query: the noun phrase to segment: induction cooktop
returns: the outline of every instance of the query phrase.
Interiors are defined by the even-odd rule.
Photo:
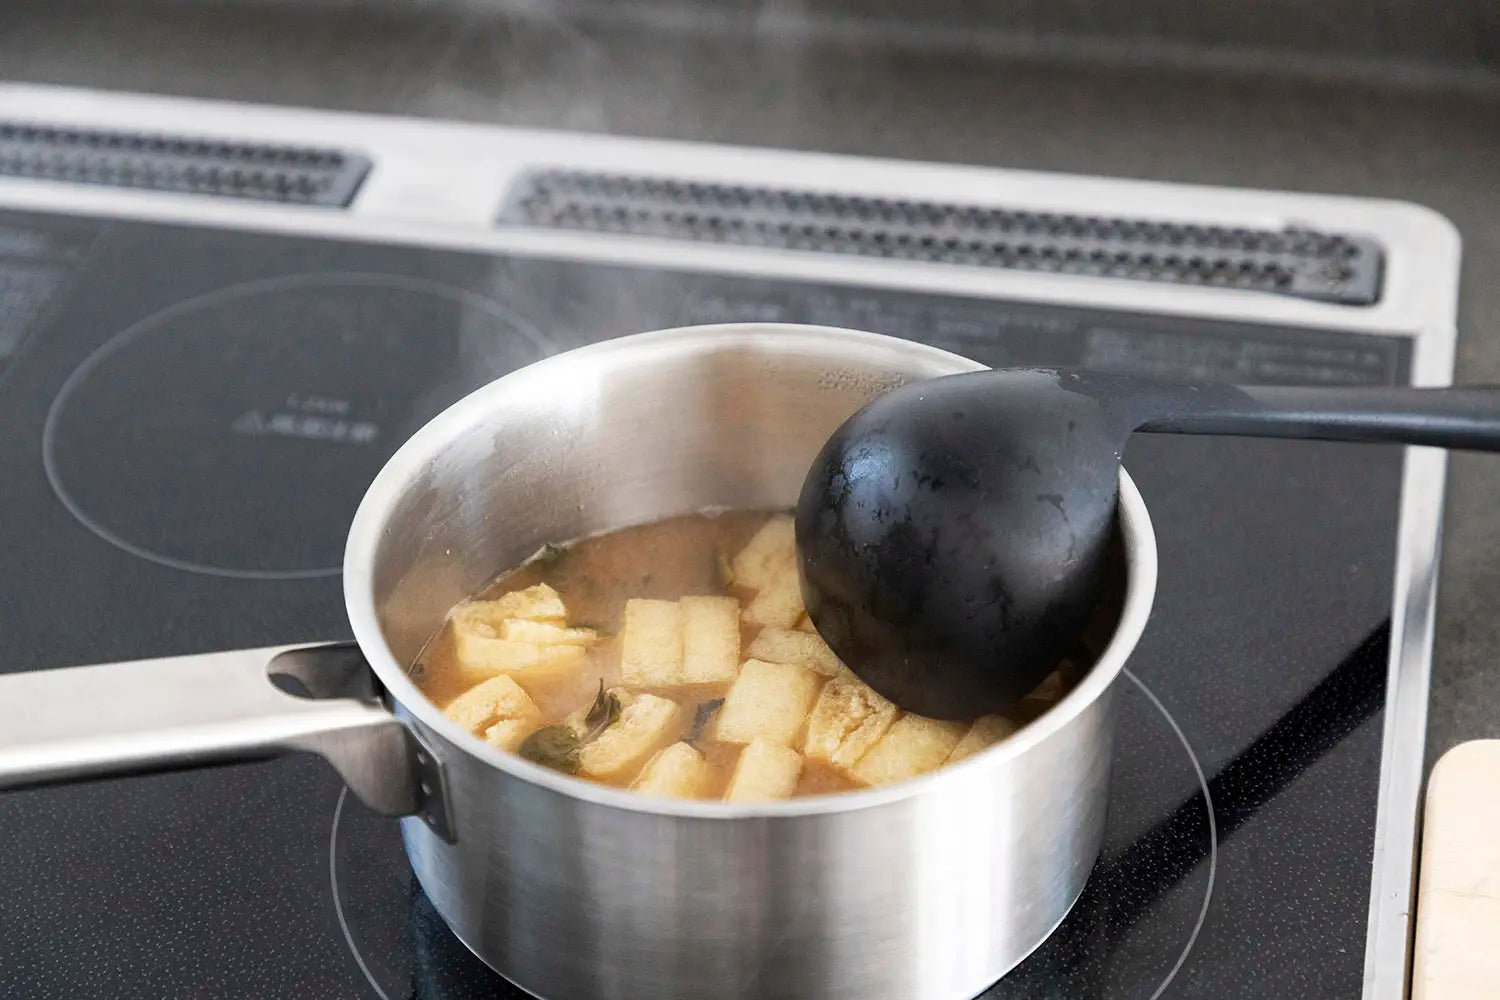
[[[1308,384],[1447,384],[1451,374],[1459,242],[1447,222],[1420,206],[377,118],[15,86],[0,88],[0,521],[0,611],[10,671],[346,636],[338,574],[344,530],[369,480],[405,437],[452,401],[499,375],[561,350],[647,328],[764,319],[854,327],[933,343],[991,364],[1060,364],[1168,376]],[[1162,554],[1156,612],[1125,676],[1106,844],[1081,900],[1056,933],[984,997],[1124,1000],[1403,997],[1444,457],[1428,449],[1138,435],[1125,458],[1152,512]],[[7,997],[519,997],[448,932],[404,863],[398,821],[370,813],[318,759],[292,757],[258,764],[0,793],[0,972]]]

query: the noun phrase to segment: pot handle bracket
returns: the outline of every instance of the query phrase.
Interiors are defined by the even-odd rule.
[[[393,713],[355,643],[327,644],[282,646],[0,675],[0,789],[58,784],[93,778],[186,769],[226,762],[262,759],[293,751],[309,751],[326,758],[365,805],[386,816],[417,815],[447,842],[455,840],[442,759]]]

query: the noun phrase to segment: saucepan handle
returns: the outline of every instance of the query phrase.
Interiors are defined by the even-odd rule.
[[[62,783],[88,778],[190,768],[208,764],[264,758],[291,751],[311,751],[328,760],[360,799],[376,811],[391,815],[417,814],[451,840],[441,761],[393,714],[380,695],[372,673],[354,643],[329,643],[252,649],[0,675],[0,789]]]

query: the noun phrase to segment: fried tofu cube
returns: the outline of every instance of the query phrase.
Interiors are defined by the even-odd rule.
[[[698,750],[685,742],[676,742],[657,752],[646,764],[641,773],[631,785],[632,790],[653,795],[680,798],[695,798],[703,791],[711,776],[712,767]]]
[[[498,675],[509,675],[528,680],[556,680],[577,674],[587,663],[587,651],[582,646],[533,643],[500,638],[497,628],[464,606],[456,610],[450,621],[454,669],[460,680],[472,685]]]
[[[1065,658],[1059,664],[1057,674],[1065,690],[1064,693],[1079,684],[1091,669],[1092,661],[1079,658]]]
[[[751,658],[744,663],[715,718],[714,727],[715,738],[723,742],[747,744],[757,739],[784,746],[795,743],[823,681],[820,675],[798,664],[777,664]]]
[[[896,720],[898,708],[863,682],[849,674],[831,679],[823,687],[808,719],[803,751],[808,758],[825,761],[847,771],[852,768],[884,735]]]
[[[677,740],[685,728],[685,712],[678,703],[670,699],[648,694],[629,695],[625,692],[615,691],[622,704],[620,716],[592,740],[584,744],[579,751],[580,773],[585,776],[602,780],[618,780],[634,774],[657,750]]]
[[[818,634],[776,627],[764,627],[757,635],[747,650],[747,656],[775,663],[799,663],[825,676],[834,676],[848,673],[848,669]]]
[[[1051,673],[1034,689],[1026,696],[1052,703],[1058,702],[1066,694],[1067,686],[1060,670]]]
[[[881,785],[908,779],[942,766],[960,742],[968,728],[967,724],[937,720],[906,713],[896,720],[881,738],[852,768],[853,777],[869,785]]]
[[[725,795],[725,802],[750,802],[786,799],[794,795],[803,765],[803,758],[796,750],[762,739],[757,739],[750,742],[741,753]]]
[[[980,717],[971,724],[968,730],[950,754],[946,762],[952,764],[974,755],[1006,738],[1019,730],[1020,724],[1013,720],[1002,715],[994,714]]]
[[[493,746],[511,753],[516,752],[522,742],[538,728],[537,719],[525,720],[514,720],[509,719],[499,721],[486,728],[483,734],[484,739]]]
[[[1034,720],[1049,710],[1067,694],[1070,688],[1059,670],[1050,674],[1034,689],[1017,703],[1014,714],[1025,723]]]
[[[498,740],[490,739],[505,750],[514,749],[514,745],[507,745],[513,736],[516,745],[540,723],[540,711],[526,691],[509,676],[500,675],[481,682],[453,699],[444,709],[445,715],[474,734],[484,732],[486,740],[490,738],[489,730],[498,729]]]
[[[737,677],[740,660],[739,603],[733,597],[701,596],[687,596],[680,599],[682,639],[682,659],[681,684],[692,687],[725,689]]]
[[[570,628],[544,621],[514,618],[503,621],[498,630],[500,639],[527,642],[542,645],[559,645],[592,646],[598,643],[599,636],[596,630],[589,628]]]
[[[797,567],[794,559],[780,569],[756,594],[742,614],[743,620],[750,624],[791,629],[805,612]]]
[[[787,516],[778,516],[765,523],[731,562],[732,581],[735,586],[755,590],[763,589],[782,573],[787,566],[795,566],[796,554],[793,519]]]
[[[495,602],[477,601],[468,601],[455,606],[449,613],[448,620],[456,634],[461,631],[488,638],[499,638],[499,629],[506,619],[494,613]]]
[[[634,686],[664,688],[676,686],[681,683],[683,671],[683,623],[681,606],[675,601],[631,599],[625,605],[621,635],[621,675],[623,683]]]
[[[567,618],[567,611],[559,594],[547,584],[540,583],[533,586],[506,594],[492,601],[474,603],[487,605],[487,612],[495,623],[507,619],[521,619],[558,622]]]

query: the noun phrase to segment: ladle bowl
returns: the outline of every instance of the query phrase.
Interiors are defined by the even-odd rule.
[[[1217,383],[1181,384],[1064,369],[1015,368],[956,375],[900,388],[868,403],[835,431],[811,466],[795,511],[805,604],[818,631],[853,672],[904,709],[939,718],[968,719],[1009,708],[1076,650],[1099,599],[1115,518],[1121,452],[1134,430],[1412,444],[1500,451],[1500,390],[1487,387],[1446,388],[1237,386]]]

